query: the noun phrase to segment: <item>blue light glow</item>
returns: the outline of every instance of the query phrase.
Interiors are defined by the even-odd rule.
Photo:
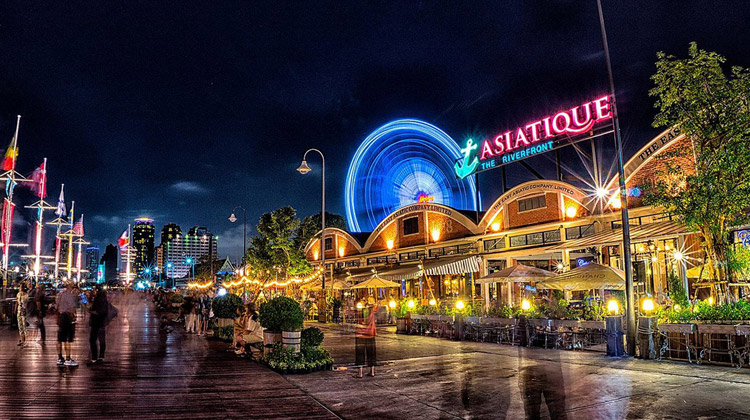
[[[378,128],[365,139],[355,153],[348,170],[345,189],[345,206],[349,230],[354,232],[371,231],[389,214],[400,207],[418,202],[420,197],[431,197],[430,202],[464,210],[475,210],[475,185],[472,176],[462,180],[456,178],[454,164],[462,155],[459,147],[451,137],[437,127],[419,120],[403,119],[390,122]]]

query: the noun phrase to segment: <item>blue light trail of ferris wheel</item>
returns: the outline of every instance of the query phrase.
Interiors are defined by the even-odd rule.
[[[373,131],[361,144],[351,161],[346,179],[345,202],[347,220],[350,231],[356,232],[371,231],[389,214],[400,207],[419,202],[431,202],[463,210],[476,210],[475,197],[476,189],[473,178],[457,179],[454,172],[454,163],[462,156],[459,147],[448,134],[431,124],[416,119],[400,119],[388,123]]]

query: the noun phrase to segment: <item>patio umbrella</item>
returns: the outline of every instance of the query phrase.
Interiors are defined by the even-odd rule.
[[[558,275],[556,278],[538,283],[536,288],[545,289],[551,289],[569,291],[574,291],[595,289],[624,290],[625,286],[624,272],[618,269],[596,263],[590,263],[585,266],[576,268],[565,273]]]
[[[375,275],[371,278],[353,286],[352,285],[352,289],[366,289],[389,288],[398,288],[402,286],[398,283],[386,280],[380,278]]]
[[[476,283],[481,284],[486,283],[509,282],[536,282],[554,279],[556,274],[546,270],[521,264],[516,264],[485,276],[478,279]]]

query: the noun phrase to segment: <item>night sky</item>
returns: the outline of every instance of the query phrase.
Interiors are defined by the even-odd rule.
[[[141,215],[155,218],[157,227],[175,221],[185,229],[200,223],[219,235],[220,253],[239,256],[242,227],[226,220],[234,204],[248,207],[248,222],[254,226],[261,213],[292,204],[304,216],[320,210],[319,159],[311,156],[312,173],[303,177],[295,171],[306,148],[318,147],[327,155],[328,209],[343,215],[343,188],[348,161],[365,135],[392,119],[410,117],[432,122],[461,143],[467,137],[495,134],[607,92],[607,80],[595,1],[523,1],[507,2],[360,2],[356,1],[236,2],[129,1],[125,2],[3,2],[0,6],[0,147],[11,140],[17,114],[21,114],[19,172],[31,173],[44,157],[49,158],[49,202],[56,203],[60,183],[65,183],[66,195],[86,216],[87,237],[98,246],[113,242],[132,219]],[[627,158],[662,129],[652,128],[653,100],[647,95],[657,50],[686,57],[689,41],[727,56],[729,64],[750,67],[750,1],[605,1],[604,5]],[[483,173],[480,179],[485,207],[499,194],[500,170]],[[612,140],[610,136],[599,141],[605,169],[611,166]],[[507,172],[515,184],[532,176],[516,163]],[[546,155],[528,161],[547,174],[555,167]],[[574,169],[580,159],[569,149],[563,155]],[[29,210],[22,210],[18,226],[31,219]],[[20,205],[32,202],[22,192]],[[20,228],[18,242],[26,237]]]

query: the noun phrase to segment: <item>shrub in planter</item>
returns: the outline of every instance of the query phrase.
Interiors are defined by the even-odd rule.
[[[212,309],[216,317],[221,318],[235,318],[237,309],[242,305],[242,301],[240,297],[234,294],[227,294],[227,295],[220,297],[215,298],[212,303]]]
[[[301,344],[303,348],[309,347],[314,348],[319,347],[322,343],[324,338],[324,334],[319,328],[315,327],[309,327],[302,330],[301,337]]]
[[[219,327],[214,330],[214,336],[224,341],[231,342],[233,338],[234,330],[234,326],[226,326],[224,327]]]
[[[298,331],[302,329],[304,322],[304,316],[300,305],[293,299],[281,296],[272,299],[262,304],[259,309],[260,324],[267,330],[273,332],[290,331]]]

